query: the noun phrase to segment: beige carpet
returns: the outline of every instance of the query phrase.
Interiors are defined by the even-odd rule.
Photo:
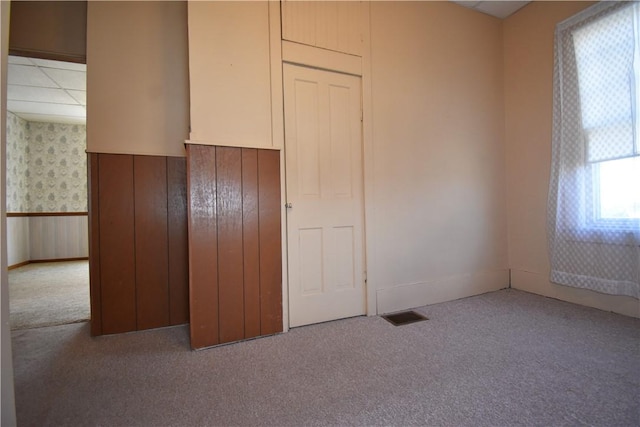
[[[196,352],[190,350],[188,326],[90,338],[88,323],[16,331],[12,332],[18,426],[360,426],[640,426],[640,320],[511,290],[505,290],[417,309],[430,320],[397,327],[379,317],[360,317],[299,328],[283,334]]]
[[[10,322],[11,330],[26,329],[74,323],[89,320],[90,316],[89,284],[88,261],[68,261],[70,262],[34,263],[9,271]]]

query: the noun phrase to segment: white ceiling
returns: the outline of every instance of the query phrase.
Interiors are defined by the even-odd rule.
[[[82,124],[86,124],[86,65],[73,63],[13,56],[9,56],[8,63],[7,110],[28,121]]]
[[[529,3],[531,1],[464,1],[450,0],[464,7],[470,8],[489,15],[502,19],[506,18]]]

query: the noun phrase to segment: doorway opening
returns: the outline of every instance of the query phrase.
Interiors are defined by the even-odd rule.
[[[9,274],[10,323],[12,329],[22,329],[71,323],[89,320],[88,227],[86,145],[86,64],[82,64],[19,56],[9,56],[7,82],[7,136],[6,159],[7,247]]]

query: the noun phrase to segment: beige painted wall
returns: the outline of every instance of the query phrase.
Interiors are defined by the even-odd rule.
[[[374,213],[367,220],[367,235],[375,239],[374,253],[369,253],[375,270],[368,274],[378,292],[378,311],[389,311],[471,295],[508,286],[507,229],[505,190],[505,164],[502,47],[502,21],[447,2],[417,2],[385,3],[373,2],[371,6],[373,123],[373,182],[365,185],[373,185]]]
[[[269,2],[214,2],[190,1],[188,5],[189,59],[191,114],[191,141],[202,144],[273,148],[271,112],[271,89],[269,9]]]
[[[509,250],[509,258],[512,271],[512,287],[567,301],[634,316],[640,316],[640,301],[629,297],[616,297],[550,283],[548,279],[550,270],[546,224],[546,214],[551,156],[553,65],[553,40],[555,25],[591,4],[587,2],[534,2],[504,21],[504,47],[505,103],[506,119],[505,134],[507,146],[507,183]]]
[[[88,2],[87,19],[87,103],[87,148],[88,152],[181,156],[185,156],[184,141],[188,138],[189,118],[189,95],[187,17],[187,2],[106,2]]]

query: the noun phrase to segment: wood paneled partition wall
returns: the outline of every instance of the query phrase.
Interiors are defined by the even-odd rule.
[[[194,349],[283,331],[282,330],[282,300],[280,174],[280,152],[272,150],[187,145],[189,210],[190,310],[191,344]]]
[[[87,1],[12,1],[11,6],[9,47],[9,53],[14,55],[81,63],[86,63],[87,17]]]
[[[173,157],[90,153],[88,158],[89,190],[91,311],[91,335],[119,333],[187,323],[189,314],[188,299],[188,248],[187,225],[186,158]]]

